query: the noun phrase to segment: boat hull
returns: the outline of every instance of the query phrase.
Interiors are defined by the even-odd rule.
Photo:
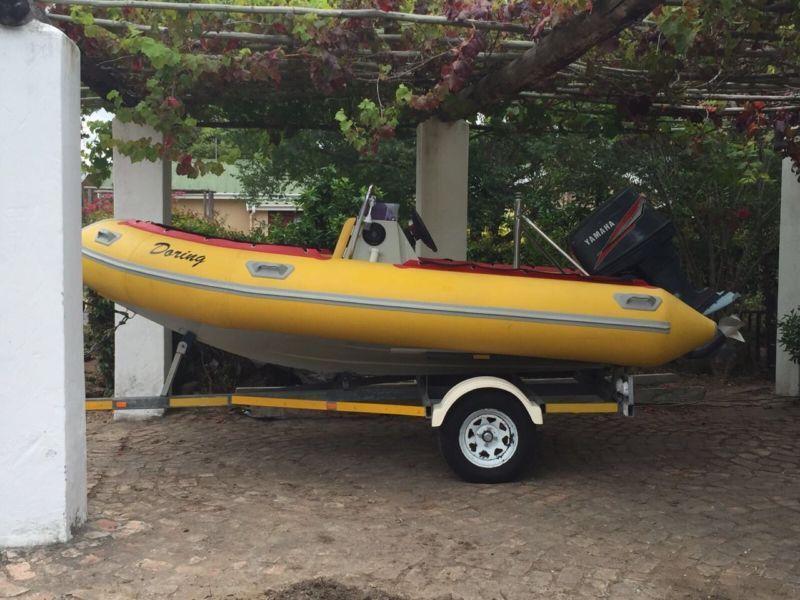
[[[246,357],[257,362],[323,373],[352,373],[360,375],[385,375],[398,376],[472,374],[528,374],[579,370],[600,366],[586,363],[559,361],[535,358],[442,351],[420,348],[397,348],[290,334],[224,328],[151,311],[131,305],[127,307],[138,316],[154,321],[174,331],[182,333],[190,331],[202,342],[234,354]]]
[[[517,357],[520,363],[542,360],[611,364],[625,366],[652,366],[664,363],[708,342],[717,330],[714,323],[662,289],[620,282],[583,281],[577,278],[484,274],[338,259],[308,250],[218,242],[140,222],[102,221],[83,229],[84,282],[102,295],[176,331],[193,330],[202,341],[256,360],[321,371],[349,371],[358,373],[437,372],[449,361],[456,363],[446,373],[494,356]],[[652,298],[652,308],[625,308],[620,298]]]

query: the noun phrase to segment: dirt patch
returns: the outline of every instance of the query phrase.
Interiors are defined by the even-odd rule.
[[[334,580],[326,578],[315,578],[302,581],[277,591],[270,590],[263,595],[266,600],[411,600],[407,597],[391,594],[375,588],[363,589],[345,585]],[[450,600],[452,596],[440,597],[440,600]]]

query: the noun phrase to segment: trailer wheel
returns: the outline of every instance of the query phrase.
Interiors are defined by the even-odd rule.
[[[532,458],[534,443],[535,428],[529,415],[518,400],[503,392],[495,390],[480,390],[469,394],[460,400],[450,409],[444,422],[439,429],[440,448],[448,465],[464,480],[476,483],[498,483],[510,481],[517,477]]]

